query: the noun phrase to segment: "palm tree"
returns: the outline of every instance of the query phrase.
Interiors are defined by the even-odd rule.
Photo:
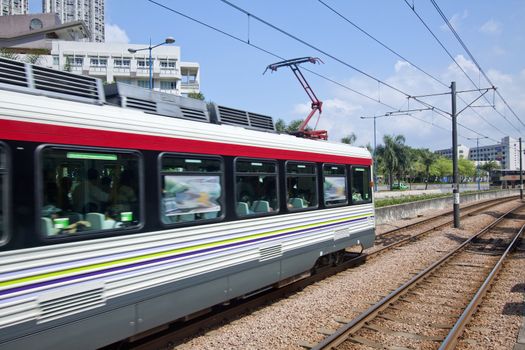
[[[381,162],[388,174],[390,188],[392,189],[394,173],[401,171],[406,168],[408,161],[407,153],[405,150],[405,137],[402,135],[384,135],[383,140],[384,145],[377,146],[376,155],[382,160]]]
[[[425,189],[426,191],[428,187],[428,183],[430,179],[430,169],[433,163],[437,160],[438,156],[434,153],[427,149],[421,149],[420,151],[420,155],[423,165],[424,163],[425,169]]]
[[[349,134],[341,139],[341,143],[353,145],[351,144],[354,144],[357,138],[356,134],[353,132]]]

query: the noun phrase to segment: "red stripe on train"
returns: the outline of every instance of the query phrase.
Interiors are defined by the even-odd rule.
[[[47,124],[6,120],[0,120],[0,139],[62,144],[74,145],[148,150],[221,155],[279,159],[323,162],[346,163],[361,165],[371,165],[371,159],[322,154],[310,152],[283,150],[252,146],[241,145],[167,137],[136,134],[130,133],[62,126]]]

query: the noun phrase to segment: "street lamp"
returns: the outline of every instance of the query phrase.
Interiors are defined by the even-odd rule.
[[[134,54],[139,51],[148,50],[149,50],[149,89],[151,90],[153,89],[152,68],[152,49],[165,44],[171,44],[175,42],[175,39],[172,37],[167,37],[164,42],[158,44],[153,46],[151,44],[151,37],[150,40],[150,45],[147,47],[138,49],[128,48],[128,52],[132,54]]]
[[[390,114],[386,114],[384,115],[374,116],[368,117],[362,116],[359,118],[364,119],[372,119],[373,117],[374,138],[373,160],[373,167],[374,187],[374,192],[378,192],[377,175],[377,170],[376,165],[377,167],[376,160],[376,119],[386,117],[392,115]]]
[[[476,171],[477,183],[478,191],[480,191],[480,186],[479,167],[479,157],[480,153],[479,146],[479,140],[482,139],[486,139],[489,137],[485,136],[483,137],[466,138],[469,140],[476,140],[476,150],[477,154]]]

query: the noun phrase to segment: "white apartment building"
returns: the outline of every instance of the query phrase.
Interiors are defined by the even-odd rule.
[[[466,145],[459,144],[458,147],[458,159],[467,159],[469,155],[469,149]],[[435,153],[447,158],[452,158],[452,148],[448,148],[448,149],[437,150],[433,153]]]
[[[476,163],[483,164],[487,162],[494,161],[499,162],[502,168],[510,170],[519,170],[519,141],[507,136],[502,138],[500,143],[496,144],[469,148],[463,145],[458,145],[458,157],[468,159]],[[440,150],[434,152],[448,158],[452,158],[452,148]]]
[[[81,20],[85,22],[91,33],[91,41],[98,42],[104,42],[105,38],[105,0],[42,0],[42,9],[44,13],[57,13],[62,23],[72,22]]]
[[[0,16],[16,15],[20,15],[27,14],[28,12],[28,4],[29,0],[0,0]]]
[[[70,71],[99,78],[108,83],[117,81],[146,88],[149,88],[149,50],[139,51],[133,54],[129,53],[128,48],[139,49],[148,47],[147,43],[143,45],[133,44],[62,41],[52,40],[51,54],[46,65],[56,69]],[[152,49],[152,56],[153,90],[180,95],[186,95],[191,92],[200,92],[200,65],[195,62],[181,62],[180,46],[166,45]]]

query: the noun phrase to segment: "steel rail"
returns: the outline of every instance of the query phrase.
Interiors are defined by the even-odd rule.
[[[523,225],[494,267],[487,278],[477,292],[469,304],[463,312],[439,348],[439,350],[453,350],[457,344],[459,338],[462,334],[466,326],[476,311],[482,299],[491,285],[495,277],[501,269],[506,258],[511,250],[515,247],[525,228],[525,225]]]
[[[413,277],[405,283],[379,301],[350,322],[342,326],[335,332],[313,347],[312,350],[317,350],[334,349],[341,344],[348,340],[349,336],[367,322],[372,319],[380,312],[385,309],[402,296],[405,291],[412,287],[418,282],[426,277],[479,236],[496,226],[510,214],[524,207],[525,203],[520,205],[506,212],[497,219],[487,226],[469,238],[453,250]]]

